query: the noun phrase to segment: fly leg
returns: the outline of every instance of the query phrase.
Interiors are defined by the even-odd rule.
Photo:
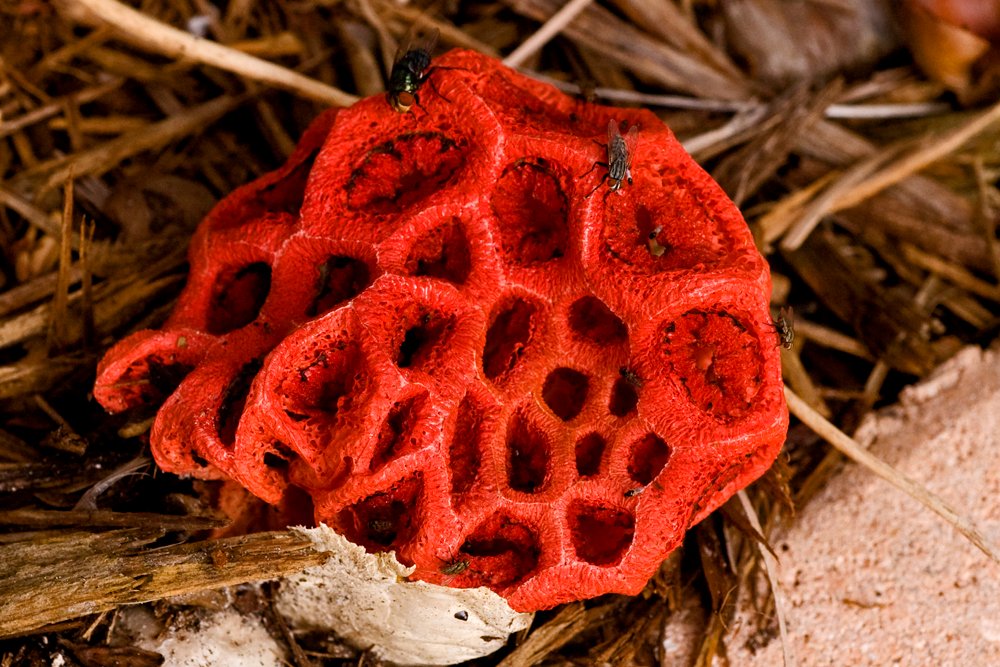
[[[422,104],[419,97],[419,92],[413,92],[414,102],[414,106],[420,109],[425,115],[429,115],[429,113],[426,109]]]
[[[609,179],[609,173],[605,173],[601,178],[597,184],[584,198],[588,198]],[[599,166],[601,167],[608,168],[608,164],[603,162],[597,161],[592,166],[586,173],[581,176],[581,178],[586,176]]]

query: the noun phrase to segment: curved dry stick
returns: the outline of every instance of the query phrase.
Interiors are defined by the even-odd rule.
[[[160,22],[114,0],[56,0],[57,7],[73,18],[84,22],[105,24],[113,28],[119,38],[143,49],[172,58],[187,59],[224,69],[264,83],[285,89],[322,103],[346,107],[358,100],[355,96],[286,68],[209,40],[203,39]]]
[[[559,33],[578,15],[590,5],[593,0],[571,0],[557,12],[537,31],[503,60],[504,64],[510,67],[517,67]]]
[[[786,386],[784,390],[790,412],[847,457],[865,467],[878,476],[898,488],[947,521],[994,562],[1000,565],[1000,557],[996,548],[989,544],[973,522],[953,509],[949,503],[914,480],[900,472],[867,450],[819,414]]]
[[[796,667],[797,663],[787,628],[787,602],[778,579],[778,561],[766,544],[758,542],[757,545],[763,561],[767,578],[771,587],[775,605],[775,610],[778,621],[782,647],[784,667]],[[737,497],[751,527],[763,536],[764,532],[756,512],[745,490],[737,492]]]

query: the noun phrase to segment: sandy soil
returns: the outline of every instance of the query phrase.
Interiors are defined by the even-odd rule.
[[[799,666],[828,665],[984,666],[1000,665],[1000,568],[944,522],[904,494],[852,464],[803,510],[791,528],[772,539],[781,560],[780,579],[789,601],[789,629]],[[1000,544],[1000,354],[969,348],[941,368],[932,378],[905,391],[900,404],[884,410],[864,425],[857,437],[875,452],[973,518],[994,546]],[[776,636],[761,648],[760,615],[744,610],[727,647],[732,666],[782,665],[781,642]]]

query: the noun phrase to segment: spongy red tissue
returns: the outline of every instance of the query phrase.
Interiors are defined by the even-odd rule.
[[[595,106],[568,97],[474,52],[453,51],[440,59],[412,112],[397,114],[381,96],[325,113],[312,125],[285,166],[230,194],[202,222],[190,246],[190,280],[163,329],[132,334],[109,351],[100,366],[94,396],[112,412],[162,401],[149,439],[156,461],[167,471],[203,478],[231,478],[270,503],[308,497],[316,517],[371,551],[392,550],[425,581],[460,587],[489,586],[522,612],[610,592],[636,594],[691,526],[765,471],[780,450],[787,427],[776,340],[768,309],[770,276],[737,209],[651,112]],[[640,128],[632,162],[633,182],[613,193],[601,180],[609,119]]]

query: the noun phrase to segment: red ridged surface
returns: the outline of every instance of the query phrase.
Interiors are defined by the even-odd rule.
[[[154,455],[164,470],[206,478],[232,477],[267,502],[280,503],[293,489],[314,499],[315,516],[371,550],[394,549],[422,580],[456,586],[489,585],[519,610],[534,610],[610,592],[637,593],[689,527],[765,471],[780,450],[787,426],[776,341],[768,310],[770,276],[737,209],[650,112],[585,105],[472,52],[452,51],[434,64],[457,69],[437,70],[421,91],[423,107],[398,115],[381,96],[319,117],[285,167],[235,191],[213,210],[192,240],[190,280],[164,329],[137,333],[115,346],[101,362],[95,396],[110,411],[164,400],[150,436]],[[600,178],[606,130],[610,118],[641,128],[632,168],[634,183],[612,194],[605,185],[586,198]]]

